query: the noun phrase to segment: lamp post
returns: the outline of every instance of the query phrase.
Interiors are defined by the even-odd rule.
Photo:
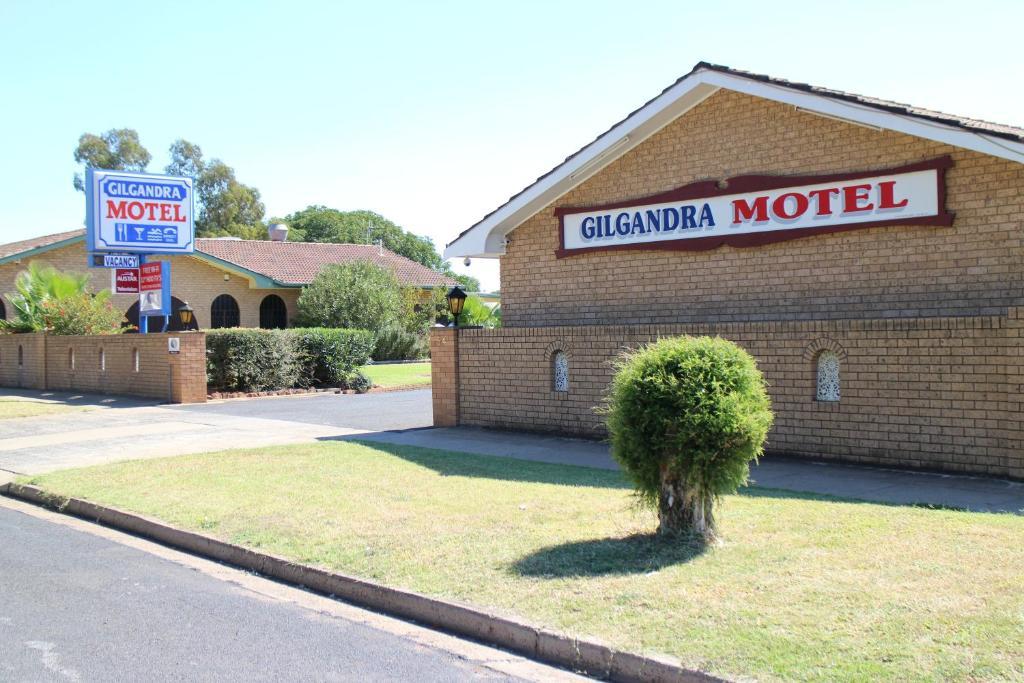
[[[194,312],[190,305],[186,302],[178,309],[177,313],[182,326],[183,331],[187,331],[193,320]]]
[[[449,292],[446,297],[448,303],[449,309],[455,320],[455,326],[457,329],[459,322],[459,317],[462,311],[467,294],[457,284]]]

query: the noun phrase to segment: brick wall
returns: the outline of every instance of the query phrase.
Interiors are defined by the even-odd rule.
[[[459,422],[459,371],[458,332],[452,328],[432,328],[430,333],[433,415],[433,425],[440,427],[458,426]]]
[[[1011,306],[1024,306],[1024,165],[889,131],[876,131],[796,111],[791,107],[723,89],[515,229],[501,264],[503,321],[506,326],[641,324],[728,321],[1002,315]],[[948,208],[956,214],[953,227],[878,227],[741,249],[725,247],[703,252],[632,251],[594,252],[556,260],[559,224],[553,213],[554,206],[583,206],[641,197],[696,181],[748,174],[822,174],[886,168],[918,161],[949,153],[956,163],[948,174]]]
[[[210,327],[212,302],[218,295],[227,294],[235,298],[240,311],[240,327],[259,327],[259,305],[267,295],[276,294],[285,302],[289,321],[297,314],[296,303],[300,292],[299,288],[275,289],[257,289],[252,287],[248,278],[222,270],[196,258],[187,256],[170,257],[154,257],[154,260],[168,260],[172,262],[172,296],[189,303],[195,311],[196,320],[202,330]],[[26,269],[29,261],[38,261],[65,271],[90,274],[92,291],[111,289],[110,270],[104,269],[88,268],[84,241],[31,257],[22,263],[11,262],[0,265],[0,296],[4,297],[8,316],[12,316],[12,308],[6,295],[15,291],[14,284],[17,274]],[[138,294],[114,294],[111,299],[117,309],[126,312],[138,299]]]
[[[795,321],[677,325],[541,327],[459,331],[457,346],[446,341],[453,331],[435,331],[432,339],[435,391],[435,415],[451,421],[453,412],[444,403],[457,397],[460,424],[604,436],[602,419],[593,409],[600,405],[612,373],[610,362],[622,350],[667,335],[712,333],[738,342],[755,356],[768,381],[776,420],[768,441],[768,452],[868,463],[1024,478],[1024,419],[1020,410],[1024,365],[1020,350],[1024,329],[1024,316],[1017,307],[1006,316],[951,317],[947,318]],[[816,401],[816,361],[821,350],[832,350],[840,356],[841,400],[837,403]],[[569,355],[569,392],[553,392],[552,355],[560,349]],[[442,379],[450,383],[457,371],[458,386],[439,384]]]
[[[148,397],[175,403],[206,402],[206,346],[204,333],[82,336],[53,336],[40,334],[0,335],[0,386],[46,390],[93,392]],[[180,353],[168,353],[168,337],[177,337],[180,342]]]
[[[0,386],[16,388],[41,389],[45,387],[44,359],[45,347],[45,335],[39,334],[6,335],[0,334]]]

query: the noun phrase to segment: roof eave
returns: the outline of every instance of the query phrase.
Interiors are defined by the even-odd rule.
[[[0,258],[0,265],[11,262],[15,262],[70,245],[85,239],[84,235],[78,235],[49,244],[14,253]]]

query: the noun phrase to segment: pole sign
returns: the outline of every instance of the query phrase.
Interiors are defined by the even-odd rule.
[[[759,245],[817,234],[877,226],[904,225],[950,226],[954,216],[945,210],[945,170],[953,165],[949,156],[890,170],[813,177],[745,176],[719,182],[702,181],[650,197],[592,207],[560,207],[555,210],[561,225],[559,257],[587,251],[619,248],[701,250],[726,245],[738,247]]]
[[[192,253],[194,249],[194,200],[192,180],[188,178],[110,170],[86,169],[87,218],[86,223],[87,245],[90,252],[124,252],[136,254],[173,253]]]
[[[140,294],[139,311],[139,316],[166,316],[170,314],[171,297],[170,292],[170,277],[169,263],[165,261],[145,263],[140,266],[139,273],[139,290]]]
[[[115,276],[115,293],[138,293],[140,290],[140,277],[138,268],[118,268],[114,270]]]

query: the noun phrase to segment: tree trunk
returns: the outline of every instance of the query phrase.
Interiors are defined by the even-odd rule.
[[[658,533],[663,535],[684,536],[694,537],[704,542],[712,542],[716,539],[713,512],[713,498],[710,493],[692,487],[688,487],[663,468],[661,475],[661,482],[658,505],[659,523]]]

